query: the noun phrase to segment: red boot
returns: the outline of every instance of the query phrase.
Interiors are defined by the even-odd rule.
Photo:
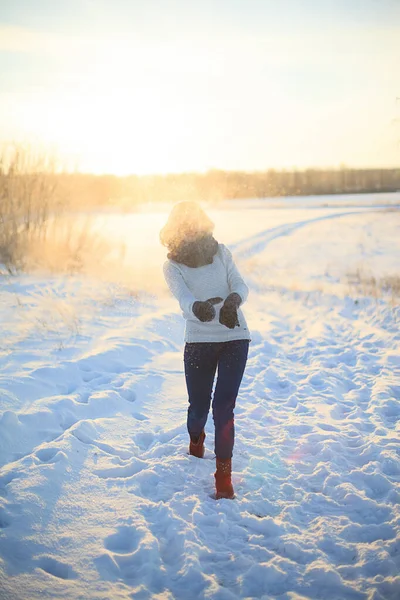
[[[231,480],[231,459],[222,460],[217,458],[216,461],[216,471],[214,475],[215,479],[216,487],[216,499],[226,498],[227,499],[234,499],[234,492]]]
[[[202,431],[200,435],[197,440],[198,441],[193,441],[192,437],[190,440],[189,453],[189,454],[195,456],[199,458],[203,458],[204,454],[204,441],[206,436],[204,431]]]

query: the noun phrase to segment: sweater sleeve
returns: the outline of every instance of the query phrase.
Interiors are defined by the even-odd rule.
[[[239,294],[242,300],[242,304],[246,301],[249,291],[248,287],[241,276],[237,267],[234,261],[232,254],[229,249],[225,246],[223,246],[223,250],[227,271],[228,283],[230,288],[230,292]]]
[[[163,268],[164,276],[169,289],[178,301],[182,311],[185,315],[190,315],[192,312],[193,303],[197,300],[196,299],[187,286],[179,269],[171,261],[165,261]]]

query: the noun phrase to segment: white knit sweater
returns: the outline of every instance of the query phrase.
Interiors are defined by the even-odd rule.
[[[223,303],[215,305],[216,317],[210,322],[202,322],[196,318],[192,311],[193,303],[198,300],[203,301],[213,297],[221,297],[225,299],[231,293],[235,292],[239,294],[243,305],[248,295],[248,287],[244,282],[233,260],[231,252],[224,245],[220,244],[212,264],[195,268],[189,267],[171,260],[167,260],[164,265],[164,274],[168,287],[179,303],[186,321],[185,342],[218,342],[242,339],[250,339],[250,335],[245,318],[239,307],[238,314],[240,326],[230,329],[219,323],[219,313]]]

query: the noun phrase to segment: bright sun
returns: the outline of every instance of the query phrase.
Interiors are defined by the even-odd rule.
[[[89,91],[82,94],[78,100],[74,97],[59,96],[55,92],[52,98],[47,97],[45,104],[35,109],[36,134],[42,139],[55,146],[61,155],[76,163],[81,170],[98,173],[113,173],[117,174],[162,172],[175,171],[180,168],[179,153],[170,151],[179,132],[174,105],[164,105],[161,112],[159,98],[135,93],[134,87],[125,86],[117,90]]]
[[[193,106],[182,101],[181,86],[171,82],[167,76],[160,76],[160,70],[150,71],[148,55],[145,62],[146,68],[139,68],[137,57],[131,48],[115,49],[111,52],[109,46],[97,55],[95,66],[89,65],[84,75],[80,72],[76,82],[72,81],[68,89],[64,84],[35,95],[25,109],[23,117],[25,128],[33,135],[56,148],[58,154],[70,164],[86,172],[123,174],[138,173],[175,172],[189,167],[186,154],[191,141],[189,122],[193,122]],[[190,157],[195,159],[196,150]]]

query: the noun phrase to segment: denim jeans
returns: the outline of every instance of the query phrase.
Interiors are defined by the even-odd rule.
[[[216,372],[218,370],[212,406],[215,429],[215,454],[218,459],[228,459],[232,457],[234,441],[234,411],[236,400],[246,364],[249,346],[249,340],[236,340],[224,342],[210,342],[186,343],[184,353],[185,376],[189,399],[187,424],[189,435],[198,437],[205,426],[210,408],[213,385]]]

